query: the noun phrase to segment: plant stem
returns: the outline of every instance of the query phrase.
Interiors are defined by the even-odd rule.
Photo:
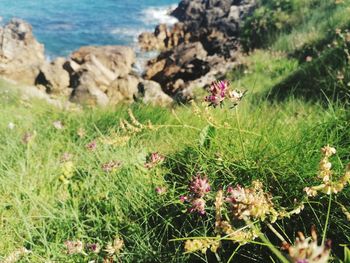
[[[267,223],[267,225],[272,232],[283,242],[287,242],[286,241],[282,235],[269,223]]]
[[[236,249],[235,249],[227,262],[228,263],[230,263],[237,252],[241,246],[240,244],[239,244]]]
[[[332,199],[332,193],[330,193],[329,198],[327,213],[326,220],[323,232],[322,239],[322,244],[324,244],[326,237],[326,235],[328,227],[330,214]]]
[[[269,240],[263,233],[259,232],[259,237],[265,244],[269,244],[269,246],[268,246],[271,251],[272,252],[277,256],[282,263],[289,263],[289,262],[275,246],[273,246]]]

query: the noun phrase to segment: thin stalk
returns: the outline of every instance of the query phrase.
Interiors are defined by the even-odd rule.
[[[230,263],[235,255],[238,251],[241,246],[240,244],[239,244],[236,249],[235,249],[230,257],[227,262],[228,263]]]
[[[263,233],[259,232],[259,238],[265,243],[270,245],[268,246],[272,253],[274,253],[279,259],[282,263],[289,263],[289,262],[276,247],[272,245],[268,238],[266,237],[265,236]]]
[[[278,238],[283,242],[287,242],[286,241],[282,235],[269,223],[267,223],[268,228],[274,233],[277,237]]]
[[[328,227],[329,222],[330,214],[332,199],[332,192],[329,196],[329,200],[328,204],[327,213],[326,220],[323,232],[322,239],[322,244],[324,244],[325,243],[326,235]]]

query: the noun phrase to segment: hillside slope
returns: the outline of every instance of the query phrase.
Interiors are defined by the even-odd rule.
[[[256,32],[246,32],[243,36],[252,48],[241,60],[242,64],[227,74],[233,88],[248,91],[238,106],[208,107],[201,92],[196,102],[172,109],[133,104],[106,109],[73,108],[63,110],[38,100],[27,100],[18,95],[8,82],[0,82],[0,152],[0,261],[9,262],[326,262],[329,252],[326,239],[333,240],[329,262],[350,262],[343,256],[350,241],[349,214],[349,188],[344,181],[345,188],[328,195],[320,192],[316,197],[306,196],[305,187],[322,184],[319,171],[322,166],[320,149],[328,144],[336,148],[336,154],[331,159],[333,173],[330,180],[338,183],[350,161],[350,118],[347,102],[349,94],[349,63],[347,59],[349,6],[348,1],[323,1],[283,0],[274,6],[275,1],[262,0],[260,5],[246,25],[247,30],[257,25]],[[308,236],[313,225],[317,228],[322,261],[295,261],[305,259],[301,252],[293,258],[287,258],[288,251],[280,250],[282,239],[294,245],[296,233],[300,230]],[[266,199],[267,210],[249,210],[252,222],[240,220],[234,217],[235,206],[231,207],[233,189],[249,189],[250,193],[256,191],[251,187],[257,179],[261,182],[258,202]],[[247,228],[255,233],[256,239],[218,232],[218,212],[214,209],[220,189],[225,190],[226,202],[221,207],[221,222],[228,221],[235,227],[234,233],[242,234]],[[201,205],[193,206],[196,199],[205,199],[205,215]],[[263,43],[254,42],[260,34],[268,36]],[[221,246],[217,250],[212,246],[221,234]],[[275,210],[280,212],[278,221],[271,219]],[[187,240],[200,240],[195,245]],[[294,210],[290,218],[285,215]]]

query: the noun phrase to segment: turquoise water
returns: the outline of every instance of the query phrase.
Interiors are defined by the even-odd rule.
[[[138,34],[147,30],[153,30],[154,26],[160,22],[173,23],[174,19],[166,15],[168,9],[175,6],[180,1],[174,0],[84,0],[0,0],[0,14],[1,24],[6,23],[11,17],[18,17],[27,21],[32,24],[34,33],[38,40],[45,45],[46,53],[49,57],[62,56],[66,56],[72,51],[84,45],[134,45]]]

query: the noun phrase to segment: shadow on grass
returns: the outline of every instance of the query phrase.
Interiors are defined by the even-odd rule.
[[[348,66],[346,54],[342,48],[334,48],[324,52],[324,54],[310,62],[304,64],[281,82],[274,86],[267,97],[271,100],[285,100],[292,96],[298,98],[303,98],[309,101],[321,101],[328,102],[329,100],[333,101],[350,102],[350,88],[347,83],[350,78],[350,74],[345,68]]]

